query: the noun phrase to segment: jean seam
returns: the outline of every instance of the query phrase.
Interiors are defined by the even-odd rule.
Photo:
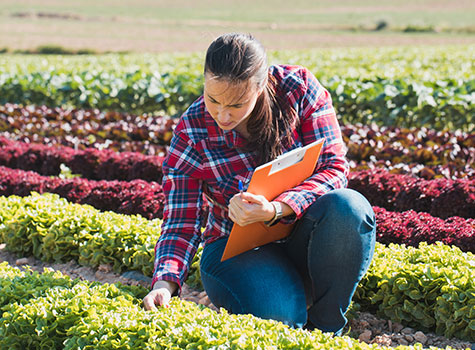
[[[317,224],[316,220],[313,220],[313,226],[311,231],[309,235],[309,239],[307,249],[307,267],[308,275],[310,279],[311,283],[311,291],[310,289],[311,297],[311,304],[309,308],[306,310],[308,310],[313,307],[315,303],[314,296],[314,283],[312,275],[310,268],[311,254],[312,249],[311,249],[314,236],[314,233],[316,229]]]
[[[241,310],[239,311],[243,312],[243,307],[240,301],[237,297],[228,286],[227,286],[219,279],[212,275],[205,272],[206,271],[201,271],[201,274],[203,274],[210,278],[214,279],[216,281],[224,287],[231,295],[236,301],[239,306]],[[237,313],[235,312],[234,312],[232,313]]]

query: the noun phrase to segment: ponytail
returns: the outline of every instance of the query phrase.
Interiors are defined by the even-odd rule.
[[[257,100],[255,107],[248,120],[247,126],[247,130],[250,135],[246,149],[251,150],[257,150],[257,162],[256,166],[263,164],[272,160],[283,153],[284,148],[290,146],[292,139],[292,134],[295,127],[294,123],[299,121],[295,116],[296,112],[292,107],[285,99],[277,84],[275,77],[269,73],[265,88]]]

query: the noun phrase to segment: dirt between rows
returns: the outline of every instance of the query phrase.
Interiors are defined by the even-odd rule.
[[[346,335],[366,343],[394,347],[401,345],[413,345],[420,342],[424,348],[434,347],[443,348],[449,346],[455,349],[475,349],[475,344],[453,338],[449,339],[432,333],[422,332],[391,321],[379,318],[368,312],[356,312],[356,317],[349,322],[344,331]],[[79,265],[73,261],[66,263],[46,263],[32,257],[19,257],[12,253],[7,251],[4,244],[0,244],[0,262],[7,261],[10,265],[20,267],[30,266],[32,270],[41,272],[45,267],[60,271],[72,278],[79,278],[83,280],[96,281],[103,283],[114,283],[119,282],[129,285],[141,285],[149,289],[150,283],[150,278],[134,272],[127,272],[121,275],[114,273],[109,265],[101,265],[96,269]],[[184,284],[182,291],[181,299],[204,305],[213,309],[218,312],[220,311],[213,305],[204,291],[195,290]]]

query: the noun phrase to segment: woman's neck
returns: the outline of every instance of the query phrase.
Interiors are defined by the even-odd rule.
[[[243,137],[246,139],[248,139],[250,136],[249,132],[247,131],[247,127],[245,123],[240,123],[242,124],[238,124],[234,129],[236,131]]]

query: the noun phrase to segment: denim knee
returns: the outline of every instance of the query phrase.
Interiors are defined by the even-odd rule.
[[[271,244],[263,246],[256,250],[251,250],[223,262],[220,261],[227,239],[221,239],[206,246],[203,252],[200,266],[202,277],[203,285],[212,302],[218,307],[223,307],[232,313],[245,314],[249,313],[264,319],[274,319],[293,327],[302,327],[306,321],[305,291],[297,271],[282,251],[279,246]]]
[[[309,310],[309,319],[318,328],[325,331],[340,332],[347,322],[345,314],[357,285],[369,267],[374,251],[376,226],[374,214],[371,206],[363,195],[351,189],[338,189],[330,192],[319,198],[308,210],[307,223],[311,223],[312,230],[306,232],[309,236],[307,264],[313,287],[314,304]]]
[[[308,210],[305,216],[309,219],[319,222],[326,219],[338,224],[344,224],[347,229],[343,232],[349,232],[348,228],[354,228],[357,232],[372,230],[376,225],[374,212],[370,204],[365,197],[355,190],[345,188],[331,191],[319,198]],[[363,225],[366,227],[361,227]]]

